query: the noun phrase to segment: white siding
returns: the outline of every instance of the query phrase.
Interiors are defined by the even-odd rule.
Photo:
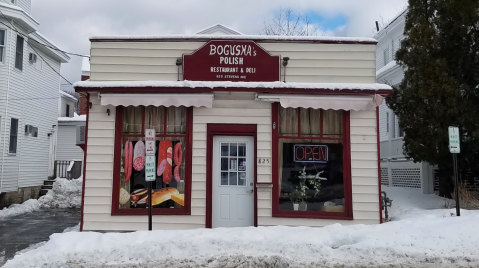
[[[33,0],[15,0],[16,4],[17,5],[21,8],[27,13],[30,14],[31,12],[31,1]]]
[[[375,83],[375,45],[353,44],[302,44],[280,43],[261,43],[257,43],[273,55],[279,55],[290,58],[286,74],[286,82],[341,83]],[[91,81],[125,80],[153,80],[176,81],[178,69],[175,64],[177,58],[193,52],[204,44],[204,42],[93,42],[91,52]]]
[[[57,147],[55,160],[72,160],[83,161],[83,155],[84,157],[83,151],[80,147],[76,146],[76,126],[65,125],[61,125],[58,127],[57,142]]]
[[[75,108],[76,103],[68,99],[61,97],[60,106],[60,117],[66,117],[66,105],[69,105],[69,117],[73,117],[74,116]]]
[[[257,124],[258,135],[257,144],[257,155],[264,157],[271,157],[271,104],[254,100],[252,95],[229,95],[215,94],[213,108],[194,108],[193,122],[192,175],[192,216],[153,216],[154,229],[179,229],[200,228],[204,227],[206,210],[206,151],[207,123],[250,124]],[[99,102],[95,95],[90,97],[94,107],[90,110],[87,165],[86,174],[84,230],[144,230],[147,226],[147,217],[117,216],[111,216],[112,175],[113,177],[114,112],[109,118],[104,111],[109,108],[114,111],[113,107],[105,106],[99,106]],[[354,221],[341,221],[342,224],[368,224],[379,223],[379,206],[376,125],[376,111],[351,112],[352,184]],[[338,222],[337,220],[272,218],[272,200],[270,188],[257,188],[258,194],[258,225],[323,226]],[[257,181],[265,183],[272,183],[271,166],[258,167]],[[94,150],[98,145],[102,145],[102,149]],[[92,124],[96,122],[101,122],[101,124]],[[237,98],[242,100],[231,100]]]
[[[14,0],[16,5],[21,8],[27,13],[30,14],[31,12],[31,0]],[[3,2],[8,4],[12,4],[12,1],[10,0],[0,0],[0,2]]]
[[[8,29],[7,36],[7,50],[5,64],[0,63],[0,114],[1,118],[0,153],[0,164],[4,156],[2,186],[2,192],[15,191],[19,187],[40,186],[48,176],[49,134],[53,126],[57,125],[59,88],[59,77],[56,72],[60,72],[60,64],[43,53],[39,54],[57,71],[54,71],[45,64],[43,70],[37,70],[34,65],[29,63],[28,56],[30,52],[35,53],[25,40],[24,44],[23,65],[23,71],[14,68],[16,38],[16,33]],[[14,156],[8,152],[10,127],[10,118],[19,118],[19,124],[17,152]],[[38,138],[24,135],[24,124],[28,124],[38,127]],[[9,70],[10,67],[10,87],[8,91],[8,107],[7,103],[7,89]]]
[[[208,123],[249,124],[258,124],[257,154],[261,157],[271,157],[271,104],[263,102],[255,101],[253,94],[225,93],[216,93],[212,108],[194,108],[193,117],[192,180],[192,216],[154,216],[154,229],[184,229],[204,227],[206,210],[206,132]],[[84,224],[84,230],[145,230],[147,226],[147,216],[111,216],[111,204],[113,168],[114,124],[114,108],[109,106],[100,106],[96,95],[92,95],[90,99],[94,105],[90,111],[87,164],[86,168]],[[258,43],[273,55],[290,56],[286,80],[292,82],[338,82],[374,83],[376,64],[374,45],[346,44],[274,43]],[[177,81],[176,59],[186,53],[190,53],[202,46],[205,42],[92,42],[91,79],[95,81],[124,80],[154,80]],[[379,223],[378,163],[377,154],[376,111],[351,112],[352,192],[354,221],[339,221],[343,224],[368,224]],[[257,188],[258,198],[258,225],[322,226],[339,222],[335,220],[272,218],[272,203],[271,188]],[[257,181],[265,183],[272,183],[271,166],[258,167]],[[113,115],[107,116],[105,110],[109,108]]]

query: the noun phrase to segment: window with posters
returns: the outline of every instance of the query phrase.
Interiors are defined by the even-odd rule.
[[[189,213],[189,199],[191,184],[191,172],[189,159],[190,149],[189,139],[191,126],[191,109],[184,107],[177,107],[130,106],[117,108],[117,127],[115,155],[120,156],[115,159],[115,172],[114,213],[119,214],[146,214],[148,205],[148,183],[145,177],[147,174],[154,177],[152,191],[152,206],[154,214],[168,214],[179,215]],[[119,194],[115,199],[115,192]]]
[[[327,110],[307,108],[284,108],[274,103],[274,121],[278,123],[278,127],[274,130],[276,139],[272,142],[277,143],[275,166],[274,170],[276,179],[273,184],[275,197],[273,212],[274,216],[323,218],[344,218],[350,216],[348,212],[351,206],[350,185],[349,134],[349,113],[341,110]]]

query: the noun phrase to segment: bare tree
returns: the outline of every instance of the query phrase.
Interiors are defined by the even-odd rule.
[[[295,11],[290,8],[285,9],[280,9],[276,15],[270,20],[263,19],[264,26],[260,33],[266,35],[298,36],[309,36],[318,35],[319,31],[318,27],[311,23],[311,19],[306,15],[299,12]]]

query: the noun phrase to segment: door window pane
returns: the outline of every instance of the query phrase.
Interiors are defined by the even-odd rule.
[[[221,185],[228,185],[228,172],[221,172]]]
[[[235,143],[231,143],[230,146],[230,154],[228,155],[233,156],[237,156],[237,144]]]
[[[228,156],[229,154],[229,145],[226,143],[222,143],[221,146],[221,156]]]
[[[230,172],[229,175],[229,185],[237,185],[237,172]]]
[[[221,157],[221,171],[228,171],[228,158],[223,157],[222,159]]]
[[[239,172],[238,174],[239,176],[238,181],[238,185],[243,186],[247,185],[246,184],[246,172]]]
[[[242,143],[238,144],[238,156],[246,156],[246,144],[240,144]]]

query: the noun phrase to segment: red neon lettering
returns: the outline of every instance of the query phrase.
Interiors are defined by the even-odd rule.
[[[306,160],[309,160],[310,156],[311,154],[312,156],[312,151],[311,147],[307,146],[305,149]]]
[[[320,155],[318,150],[321,148],[317,147],[313,147],[313,159],[317,161],[318,161],[322,160],[320,159]],[[319,157],[316,157],[317,156]]]
[[[324,147],[319,148],[321,149],[321,153],[324,161],[326,161],[327,157],[327,149]]]
[[[305,157],[304,152],[304,148],[300,146],[297,146],[296,149],[295,156],[296,154],[296,159],[299,160],[304,160]],[[298,149],[302,149],[302,153],[300,156],[298,153]]]

